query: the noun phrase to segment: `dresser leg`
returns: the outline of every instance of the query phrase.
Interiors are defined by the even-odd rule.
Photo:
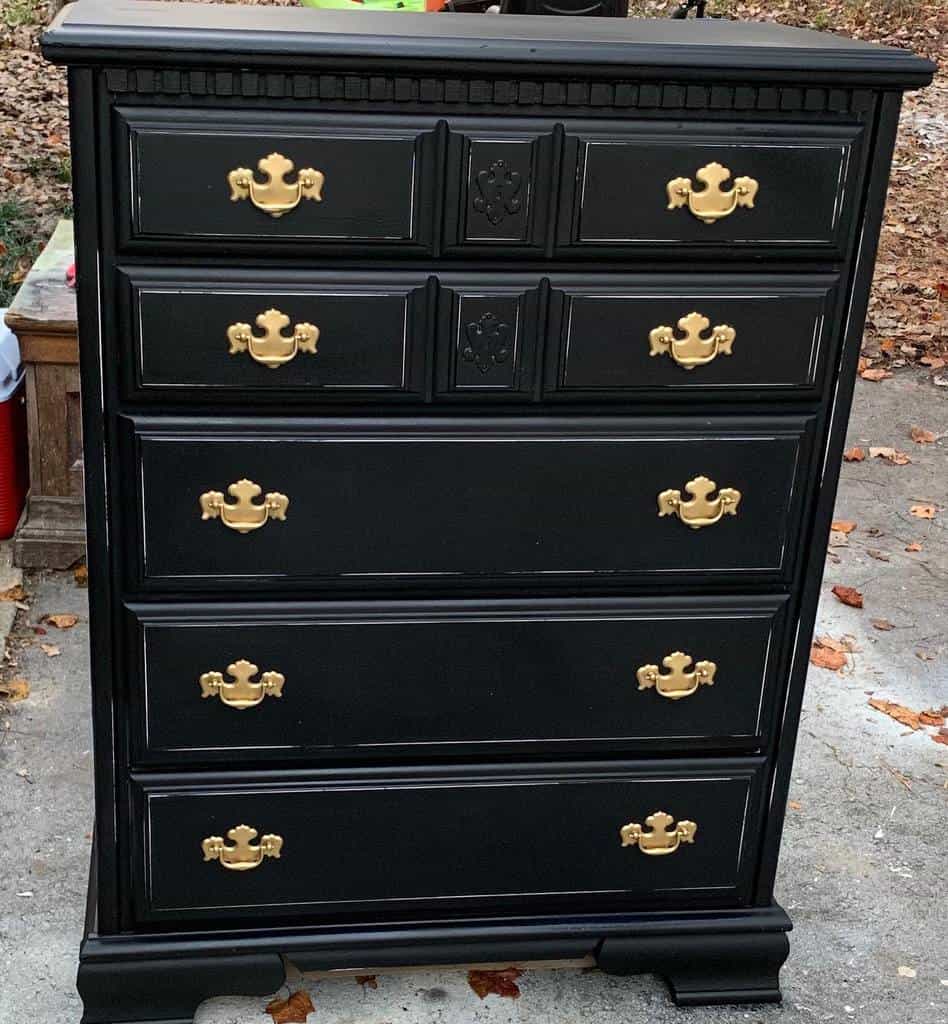
[[[77,984],[85,1008],[80,1024],[143,1024],[148,1021],[166,1024],[191,1024],[197,1007],[206,999],[222,995],[266,996],[276,992],[286,980],[282,957],[275,953],[226,956],[189,956],[160,959],[124,959],[80,963]]]
[[[654,973],[665,978],[675,1003],[680,1006],[780,1002],[779,970],[790,951],[786,933],[775,932],[678,936],[618,937],[604,940],[597,955],[598,967],[606,973],[620,975]]]

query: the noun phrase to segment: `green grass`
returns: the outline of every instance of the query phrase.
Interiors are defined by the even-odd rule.
[[[43,0],[0,0],[0,21],[11,29],[34,23],[42,12]]]
[[[8,307],[21,282],[12,280],[19,269],[31,264],[41,250],[44,240],[36,220],[25,205],[17,199],[0,199],[0,308]]]

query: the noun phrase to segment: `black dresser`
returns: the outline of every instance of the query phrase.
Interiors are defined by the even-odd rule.
[[[208,995],[272,993],[284,980],[283,954],[302,969],[593,957],[609,973],[659,972],[679,1003],[776,1001],[790,923],[772,893],[809,645],[902,89],[927,84],[934,67],[909,53],[767,24],[495,16],[323,14],[297,9],[79,0],[46,33],[45,54],[70,66],[92,611],[97,813],[87,929],[79,975],[87,1024],[186,1020]]]

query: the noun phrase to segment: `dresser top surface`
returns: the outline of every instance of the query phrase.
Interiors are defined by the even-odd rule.
[[[144,51],[152,62],[198,54],[220,62],[246,63],[246,58],[354,58],[448,61],[458,73],[486,64],[618,65],[633,68],[669,68],[681,73],[707,70],[850,73],[884,76],[892,84],[923,85],[932,75],[935,66],[909,52],[833,35],[769,23],[722,20],[624,19],[494,15],[437,15],[394,12],[358,12],[213,4],[167,3],[160,0],[81,0],[64,8],[43,38],[44,53],[51,59],[69,64],[141,59]]]

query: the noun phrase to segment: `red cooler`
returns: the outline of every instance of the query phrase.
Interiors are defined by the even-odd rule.
[[[27,445],[27,429],[24,380],[17,338],[6,326],[4,320],[6,309],[0,309],[0,539],[7,539],[13,535],[25,502],[29,484]]]

